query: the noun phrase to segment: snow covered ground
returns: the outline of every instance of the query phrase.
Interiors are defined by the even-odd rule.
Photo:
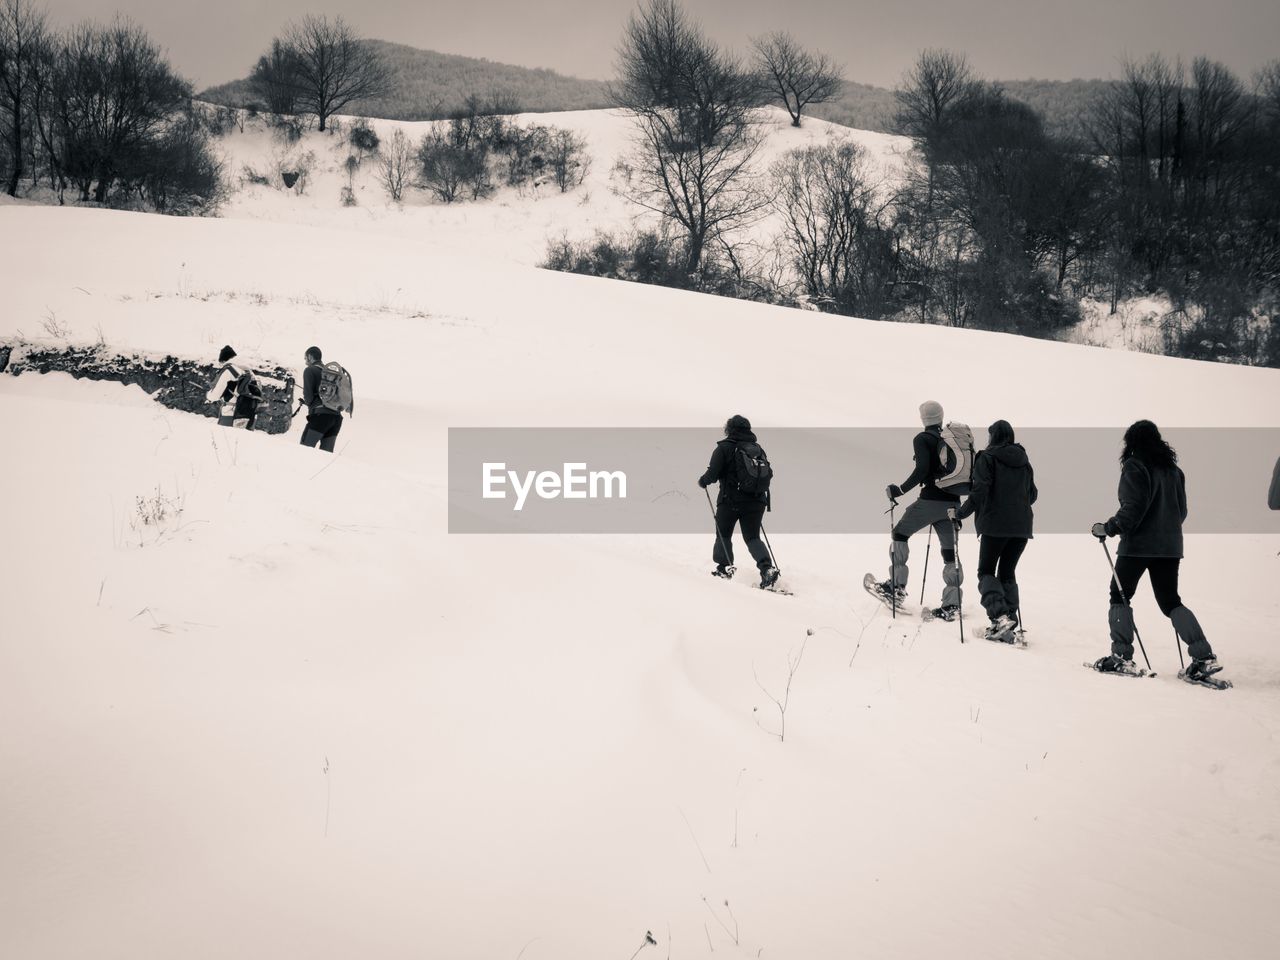
[[[1262,958],[1280,936],[1280,656],[1274,647],[1280,534],[1190,538],[1182,585],[1237,686],[1226,694],[1178,683],[1172,633],[1143,586],[1136,614],[1159,678],[1135,681],[1088,674],[1079,664],[1105,652],[1105,561],[1088,535],[1037,537],[1020,570],[1031,648],[956,643],[955,624],[892,621],[858,583],[885,562],[883,537],[774,537],[794,597],[770,596],[706,576],[711,537],[448,536],[446,528],[448,426],[706,426],[708,451],[728,413],[752,416],[766,444],[770,426],[913,425],[917,403],[932,396],[976,424],[1115,426],[1149,415],[1169,426],[1273,426],[1280,373],[932,327],[880,324],[534,270],[519,256],[482,261],[430,231],[356,231],[332,218],[184,220],[93,210],[10,206],[0,210],[1,333],[206,359],[229,341],[250,361],[296,363],[311,342],[352,369],[359,405],[331,456],[157,407],[137,389],[30,375],[0,378],[5,548],[0,554],[0,766],[5,772],[0,835],[4,954],[23,958],[424,957],[476,958],[701,957]],[[1263,496],[1267,478],[1240,477],[1241,496]],[[796,658],[781,742],[778,706]]]
[[[377,158],[365,159],[353,176],[355,207],[342,206],[340,196],[349,179],[344,164],[353,151],[344,134],[308,130],[296,144],[287,145],[260,119],[248,121],[243,133],[233,127],[218,143],[229,175],[239,185],[222,216],[314,225],[400,237],[450,254],[468,252],[477,257],[534,265],[544,260],[549,242],[566,237],[574,241],[590,238],[594,232],[627,231],[654,219],[624,196],[626,174],[617,165],[632,150],[632,122],[620,111],[597,110],[520,115],[511,119],[522,125],[538,124],[571,131],[585,140],[591,160],[586,182],[563,194],[552,181],[520,188],[500,186],[489,199],[443,203],[421,188],[409,188],[401,205],[391,203],[377,176]],[[789,150],[830,140],[853,141],[865,148],[873,169],[889,179],[895,177],[912,146],[908,138],[851,129],[811,117],[798,129],[791,126],[788,115],[781,108],[763,111],[763,139],[752,165],[761,173]],[[314,157],[313,171],[304,193],[285,189],[277,176],[269,186],[244,181],[246,168],[263,175],[309,153]],[[386,144],[398,128],[416,146],[435,123],[374,119],[367,121]],[[775,216],[766,216],[741,234],[758,242],[770,241],[782,229]],[[339,118],[349,129],[353,118]]]

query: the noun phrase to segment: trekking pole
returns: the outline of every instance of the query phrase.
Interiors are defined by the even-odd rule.
[[[954,508],[947,510],[953,526],[954,551],[957,574],[957,586],[958,602],[957,606],[960,635],[960,642],[964,644],[962,590],[961,585],[963,581],[963,569],[960,559],[959,549],[960,531],[960,523],[956,516],[956,512]]]
[[[1107,545],[1105,539],[1099,538],[1107,557],[1112,576],[1112,580],[1126,607],[1130,608],[1130,612],[1134,635],[1142,652],[1149,671],[1152,669],[1137,627],[1136,621],[1132,616],[1132,608],[1129,599],[1125,596]]]
[[[776,561],[776,558],[773,552],[762,520],[761,527],[761,533],[769,553],[772,566],[779,571],[779,575],[782,573]]]
[[[703,487],[712,516],[717,538],[721,546],[726,563],[724,565],[731,576],[736,570],[735,566],[730,562],[730,553],[729,548],[723,537],[721,536],[716,518],[715,509],[710,497],[709,491]]]
[[[924,603],[928,564],[931,548],[932,526],[928,528],[926,554],[922,578],[920,603],[923,608]]]
[[[896,562],[893,549],[893,532],[896,525],[895,514],[897,500],[890,496],[890,508],[887,512],[890,516],[890,532],[891,536],[890,547],[891,579],[891,606],[892,618],[896,621],[896,601],[897,595],[896,590],[897,586],[896,577]]]
[[[1177,648],[1180,662],[1180,667],[1182,671],[1185,671],[1185,663],[1182,651],[1183,642],[1179,633],[1176,627],[1174,627],[1175,637],[1175,644]]]

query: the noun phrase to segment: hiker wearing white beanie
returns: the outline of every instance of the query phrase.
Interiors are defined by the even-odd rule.
[[[885,491],[893,503],[918,484],[921,489],[919,498],[907,508],[892,530],[890,578],[879,582],[869,573],[864,579],[865,588],[886,603],[900,608],[907,596],[909,539],[912,534],[931,526],[937,533],[944,562],[942,604],[931,613],[945,620],[954,619],[960,609],[962,572],[956,560],[955,539],[959,523],[953,515],[960,502],[960,495],[968,492],[968,483],[974,457],[972,433],[964,424],[950,423],[944,428],[944,410],[940,403],[929,399],[918,406],[923,428],[913,439],[914,470],[902,484],[890,484]]]

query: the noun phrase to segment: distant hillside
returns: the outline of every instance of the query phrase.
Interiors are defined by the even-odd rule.
[[[1076,133],[1079,121],[1103,90],[1116,81],[1084,80],[1057,81],[1032,79],[998,82],[1011,98],[1029,104],[1042,115],[1051,129],[1060,133]],[[814,115],[827,120],[856,128],[882,132],[895,132],[893,125],[895,102],[892,89],[851,82],[846,84],[838,101],[812,108]]]
[[[569,77],[550,70],[519,67],[486,60],[423,50],[401,44],[370,40],[393,69],[393,93],[386,97],[353,104],[346,112],[394,120],[433,120],[461,107],[471,93],[486,99],[495,94],[513,99],[525,112],[548,112],[602,108],[608,105],[603,82]],[[246,106],[256,99],[246,78],[212,87],[200,94],[201,99],[233,106]]]

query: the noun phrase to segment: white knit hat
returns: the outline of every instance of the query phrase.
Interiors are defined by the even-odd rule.
[[[935,401],[930,400],[925,402],[920,405],[919,410],[923,426],[942,425],[944,414],[943,407]]]

